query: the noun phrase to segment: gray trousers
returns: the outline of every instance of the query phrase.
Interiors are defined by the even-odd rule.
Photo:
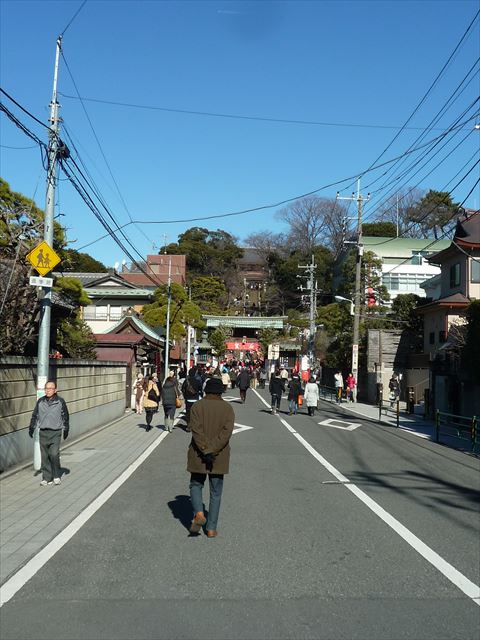
[[[41,468],[43,479],[49,482],[56,478],[60,478],[60,458],[59,454],[62,430],[56,430],[40,429]]]

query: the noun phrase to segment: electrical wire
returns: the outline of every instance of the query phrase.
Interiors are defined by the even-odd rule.
[[[37,148],[37,145],[23,146],[22,147],[6,145],[0,144],[0,148],[10,149],[15,150],[26,150],[30,149]]]
[[[452,229],[446,229],[439,238],[437,238],[421,249],[424,251],[431,247],[450,233]],[[466,201],[479,183],[480,183],[480,179],[479,177],[458,208],[461,208]],[[409,257],[404,260],[398,264],[393,267],[388,273],[390,274],[397,269],[405,264],[411,260],[411,257]],[[451,222],[456,215],[458,215],[458,211],[454,211],[445,224],[445,226]],[[376,245],[368,245],[371,246],[378,246]],[[475,164],[478,165],[478,163]]]
[[[478,10],[449,57],[420,101],[416,106],[400,130],[372,163],[369,168],[377,163],[383,156],[398,138],[406,126],[418,111],[440,79],[451,62],[477,20],[480,14],[480,10]]]
[[[79,91],[77,85],[62,49],[61,54],[66,67],[79,99],[86,117],[105,163],[111,178],[115,186],[118,195],[131,222],[134,222],[131,214],[112,171],[92,122]],[[148,242],[150,239],[140,228],[139,230]]]
[[[433,126],[451,107],[466,89],[478,74],[478,70],[467,83],[468,76],[469,76],[480,62],[480,58],[479,56],[467,73],[441,108],[431,120],[423,132],[410,145],[409,149],[421,142],[423,140],[430,130],[433,130]],[[399,164],[399,169],[406,159],[402,159],[392,165],[389,168],[383,175],[378,177],[363,188],[368,189],[375,183],[388,173],[394,169],[396,164]],[[465,114],[468,110],[468,107],[464,112]],[[465,85],[462,90],[463,83]]]
[[[403,236],[414,228],[418,224],[422,222],[432,213],[437,209],[438,205],[435,205],[428,211],[423,215],[412,223],[400,236],[396,237],[389,238],[386,240],[377,243],[369,244],[369,246],[378,246],[383,245],[396,240],[403,235]],[[468,171],[455,185],[452,190],[453,191],[457,188],[480,163],[480,159],[472,165],[472,166]],[[466,197],[460,205],[458,205],[457,209],[447,221],[444,226],[457,214],[457,210],[462,207],[464,203],[469,197],[473,191],[480,180],[480,178],[475,184]]]
[[[180,220],[166,221],[142,221],[138,220],[119,226],[106,205],[101,203],[117,227],[119,231],[130,224],[167,224],[175,222],[187,222],[238,215],[269,208],[278,207],[282,205],[318,192],[327,188],[341,184],[346,181],[352,179],[352,176],[319,188],[303,195],[287,199],[279,203],[257,207],[252,209],[212,216],[200,217]],[[82,188],[79,184],[75,182],[74,176],[66,168],[66,161],[61,160],[61,164],[65,173],[81,196],[89,207],[95,214],[108,233],[125,252],[127,256],[131,258],[133,263],[142,271],[141,267],[135,260],[121,242],[116,237],[113,230],[103,218],[91,199],[88,195],[84,187]],[[20,127],[24,132],[45,147],[44,143],[41,141],[21,123],[9,111],[4,105],[0,104],[0,106]],[[76,168],[90,187],[95,192],[83,173],[71,157],[69,161],[73,162]],[[474,165],[467,174],[457,184],[454,189],[466,178],[476,165]],[[396,157],[392,160],[384,162],[380,167],[396,160]],[[387,239],[389,240],[377,244],[382,244],[394,240],[394,238]],[[136,253],[144,260],[143,256],[133,247]],[[432,210],[423,217],[417,223],[422,220],[434,210]],[[152,278],[145,272],[144,273],[152,282]],[[90,245],[102,238],[100,238],[88,244]],[[124,236],[125,240],[131,245],[129,240]],[[422,147],[432,143],[430,141]],[[101,198],[97,193],[97,198]],[[89,245],[85,245],[79,249]],[[405,153],[411,153],[412,151]],[[437,137],[442,138],[443,136]]]
[[[384,182],[378,190],[373,193],[377,193],[387,187],[391,184],[404,177],[427,156],[431,153],[438,143],[435,143],[432,147],[424,152],[417,160],[412,162],[403,172],[403,173],[392,179],[386,183]],[[477,104],[480,99],[478,96],[463,112],[461,116],[457,117],[456,122],[461,118],[472,108]],[[392,165],[378,178],[374,180],[365,187],[366,190],[375,183],[379,178],[387,175],[397,163],[397,162]],[[414,144],[416,144],[422,140],[423,135],[418,137],[410,146],[408,150],[410,150]],[[405,162],[406,158],[399,161],[399,169]],[[471,116],[470,120],[478,118],[478,112]],[[368,218],[372,216],[375,211],[374,211],[365,217]],[[439,150],[432,156],[434,157],[438,154]],[[388,198],[388,194],[384,197],[384,201]],[[452,127],[446,132],[450,133]],[[454,138],[458,131],[451,137]],[[449,142],[447,141],[441,148]],[[369,207],[373,207],[372,203]],[[376,206],[379,208],[380,204]],[[395,190],[391,189],[390,192]]]
[[[189,115],[204,116],[216,118],[233,119],[289,124],[307,125],[331,127],[365,128],[374,129],[401,129],[402,127],[394,125],[384,125],[356,123],[343,123],[294,119],[252,116],[237,114],[213,112],[162,107],[158,106],[123,102],[96,98],[83,97],[83,101],[85,101],[128,108],[184,114]],[[63,98],[78,100],[79,97],[59,92]],[[403,127],[404,129],[424,131],[424,127]],[[443,128],[438,127],[435,130],[443,131]]]
[[[409,188],[407,192],[401,196],[399,200],[403,200],[411,193],[442,164],[447,160],[451,158],[451,154],[459,148],[475,131],[472,129],[451,149],[447,153],[429,172],[423,175],[414,186]],[[396,192],[400,191],[406,187],[407,182],[404,182],[401,186],[397,185],[388,191],[383,197],[381,202],[377,204],[374,210],[364,217],[364,222],[372,217],[372,215],[382,207],[382,203],[387,203],[389,198]],[[458,129],[457,131],[451,139],[446,141],[433,155],[430,159],[425,161],[423,165],[416,170],[409,178],[409,181],[414,177],[432,161],[453,139],[459,131]],[[385,185],[386,186],[405,176],[399,176]],[[411,167],[413,169],[423,158],[419,158]],[[384,216],[385,213],[392,209],[394,204],[382,212]]]
[[[76,12],[70,20],[67,25],[63,30],[60,35],[60,37],[62,37],[78,15],[84,6],[86,4],[87,0],[83,0],[83,2]]]
[[[23,112],[39,124],[50,132],[51,132],[51,128],[40,120],[24,107],[18,102],[8,93],[4,89],[0,87],[0,93],[4,94],[8,99],[12,102]]]

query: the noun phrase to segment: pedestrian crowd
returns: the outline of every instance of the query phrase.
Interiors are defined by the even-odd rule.
[[[176,372],[168,371],[163,384],[155,373],[147,376],[137,374],[133,387],[135,411],[139,415],[145,412],[146,431],[151,431],[154,417],[161,405],[164,413],[164,428],[168,433],[173,430],[176,410],[185,404],[185,430],[191,434],[187,457],[187,470],[190,474],[190,496],[193,513],[190,533],[198,535],[204,526],[207,538],[216,538],[217,528],[225,474],[229,473],[230,449],[229,443],[234,427],[234,412],[231,404],[221,398],[228,388],[239,388],[240,402],[246,403],[248,390],[252,387],[265,388],[268,375],[263,363],[225,362],[216,367],[194,366],[187,372],[184,368]],[[65,400],[58,395],[55,382],[49,380],[45,386],[45,396],[38,400],[32,414],[28,435],[39,439],[42,477],[41,486],[61,484],[60,449],[61,435],[66,439],[69,433],[69,413]],[[269,390],[271,397],[271,413],[275,415],[280,409],[283,393],[287,394],[289,416],[297,414],[301,406],[306,405],[308,415],[313,416],[319,400],[318,372],[312,372],[304,385],[297,370],[293,369],[290,376],[286,368],[274,367],[270,373]],[[340,399],[343,392],[343,377],[338,371],[335,375],[335,385]],[[208,511],[204,511],[203,490],[208,476],[209,506]],[[347,394],[353,395],[356,383],[351,373],[346,384]]]

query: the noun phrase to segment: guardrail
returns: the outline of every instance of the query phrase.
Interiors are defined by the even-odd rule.
[[[394,413],[396,420],[396,427],[399,428],[400,408],[400,402],[398,397],[394,400],[384,400],[382,391],[380,391],[378,404],[379,408],[379,422],[382,418],[382,413],[386,415]]]
[[[337,398],[337,389],[323,385],[318,385],[319,391],[319,395],[320,399],[327,400],[331,402],[336,402]]]
[[[478,420],[477,416],[468,417],[444,412],[437,410],[436,413],[434,438],[436,442],[440,442],[441,435],[453,436],[469,442],[472,453],[477,453],[480,449],[480,444],[478,441]]]

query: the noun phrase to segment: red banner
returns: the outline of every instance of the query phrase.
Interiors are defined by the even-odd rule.
[[[243,343],[241,340],[237,342],[226,342],[226,350],[245,351],[260,351],[260,344],[257,342],[247,342]]]

